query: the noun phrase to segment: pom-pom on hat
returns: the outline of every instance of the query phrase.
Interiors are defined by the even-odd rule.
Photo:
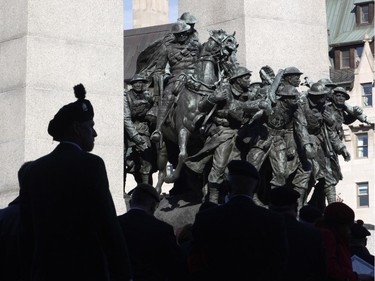
[[[324,219],[328,222],[330,222],[338,224],[346,224],[351,225],[354,221],[354,219],[355,215],[353,210],[347,205],[341,202],[333,202],[326,207],[324,213]]]
[[[76,121],[81,122],[92,120],[94,116],[94,111],[90,101],[85,99],[86,94],[86,90],[82,84],[79,84],[73,87],[75,96],[78,100],[74,102],[64,106],[58,111],[54,117],[49,123],[48,129],[48,133],[52,136],[54,140],[58,141],[62,141],[63,135],[66,128]]]
[[[364,223],[363,220],[357,220],[351,227],[351,234],[353,238],[355,238],[359,239],[364,238],[371,235],[371,233],[364,227]]]

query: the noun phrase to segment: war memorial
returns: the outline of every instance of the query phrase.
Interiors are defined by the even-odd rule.
[[[138,53],[134,75],[126,81],[132,88],[124,94],[125,113],[124,117],[125,149],[124,174],[133,174],[136,182],[153,184],[160,194],[164,183],[172,183],[173,187],[162,201],[156,215],[176,226],[191,222],[201,202],[207,201],[222,205],[229,188],[226,183],[226,166],[232,159],[243,159],[253,164],[261,174],[262,182],[255,197],[257,204],[267,206],[269,191],[276,187],[292,188],[300,193],[299,208],[306,204],[309,197],[309,203],[323,210],[326,204],[337,201],[335,186],[342,178],[338,156],[350,162],[350,155],[343,142],[343,124],[350,124],[356,120],[370,124],[362,109],[345,102],[350,98],[345,89],[334,84],[326,74],[322,75],[313,72],[314,82],[309,74],[290,64],[276,71],[266,63],[256,71],[241,65],[239,58],[242,53],[235,32],[229,33],[221,28],[208,30],[208,40],[202,43],[195,26],[199,20],[191,12],[184,12],[168,32]],[[158,171],[158,182],[153,182],[151,174]],[[167,163],[172,163],[173,170],[167,173]],[[256,74],[261,82],[251,82]]]
[[[2,1],[1,13],[3,28],[1,35],[1,62],[8,67],[1,67],[1,107],[4,117],[1,121],[3,131],[0,147],[2,159],[8,159],[1,169],[1,202],[4,207],[18,192],[16,172],[23,162],[39,157],[56,145],[46,134],[46,126],[51,115],[63,104],[71,100],[72,87],[80,82],[84,84],[96,109],[96,123],[98,134],[95,152],[103,157],[107,167],[111,190],[118,212],[124,211],[124,170],[130,177],[134,170],[134,159],[143,154],[152,164],[137,170],[136,181],[150,181],[150,173],[159,172],[160,180],[153,183],[160,192],[163,182],[175,183],[171,196],[175,195],[173,202],[164,201],[166,210],[187,205],[194,205],[201,200],[225,200],[225,164],[231,159],[247,159],[266,171],[264,183],[273,183],[258,194],[259,203],[267,205],[267,189],[300,179],[300,190],[306,199],[314,186],[308,179],[320,179],[311,175],[312,168],[305,167],[320,149],[330,150],[334,157],[349,157],[340,143],[339,132],[330,131],[330,125],[325,125],[324,136],[317,137],[304,126],[305,113],[294,114],[295,108],[282,117],[278,112],[283,100],[297,99],[308,105],[308,97],[325,97],[328,102],[333,103],[327,89],[313,83],[329,77],[327,61],[325,3],[318,1],[271,1],[266,4],[261,1],[224,1],[220,6],[211,1],[179,1],[179,15],[189,11],[192,17],[181,20],[151,45],[136,51],[137,69],[124,69],[124,64],[132,46],[123,45],[122,1],[96,1],[94,5],[89,1],[54,1],[50,6],[38,1]],[[139,125],[144,131],[140,132],[127,113],[126,109],[147,115],[147,126]],[[126,73],[131,90],[134,97],[140,92],[144,98],[124,101],[123,80]],[[167,161],[174,165],[173,174],[164,174]],[[362,116],[359,108],[347,114],[356,117]],[[186,200],[179,201],[180,194],[190,194]],[[339,179],[340,173],[336,164],[336,174],[333,178]],[[318,121],[333,124],[321,116]],[[292,146],[284,140],[286,136],[291,139]],[[275,148],[283,150],[284,145],[286,150],[277,154]],[[292,124],[301,125],[297,131]],[[345,95],[340,88],[336,92]],[[306,157],[306,163],[299,160]],[[298,111],[308,110],[301,107]]]

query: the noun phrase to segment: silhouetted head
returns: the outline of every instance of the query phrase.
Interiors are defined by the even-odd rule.
[[[60,109],[49,123],[48,132],[56,141],[71,141],[76,143],[85,151],[91,151],[94,146],[94,140],[97,134],[94,128],[94,123],[93,119],[94,115],[94,111],[90,101],[85,99],[86,93],[84,86],[80,84],[74,86],[74,91],[77,101],[67,104]]]
[[[228,165],[228,181],[230,185],[231,191],[231,195],[242,194],[252,196],[256,190],[259,184],[261,179],[258,171],[252,164],[247,161],[243,160],[231,160]]]
[[[288,187],[284,186],[286,187],[276,187],[272,189],[271,190],[269,196],[269,208],[276,211],[286,213],[291,213],[295,218],[297,214],[298,201],[297,201],[300,196],[300,194],[292,188]]]
[[[351,225],[351,237],[355,239],[363,239],[371,235],[371,234],[364,225],[364,221],[362,220],[357,220],[356,222]]]
[[[144,209],[147,213],[153,214],[156,209],[157,206],[160,201],[160,198],[158,193],[154,187],[152,185],[144,183],[140,183],[142,184],[138,184],[135,188],[128,192],[128,194],[132,196],[131,197],[129,203],[131,208],[140,208]]]
[[[324,215],[324,220],[327,222],[336,224],[347,225],[352,225],[354,222],[355,215],[353,210],[347,205],[341,202],[335,202],[330,204],[325,208]]]
[[[310,205],[304,205],[299,211],[299,220],[302,222],[310,224],[314,224],[315,222],[323,217],[323,215],[321,211],[315,207]]]

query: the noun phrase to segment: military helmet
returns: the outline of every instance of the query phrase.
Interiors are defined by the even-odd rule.
[[[327,90],[326,92],[325,87],[323,84],[319,83],[314,83],[308,91],[308,94],[311,95],[317,96],[318,95],[323,95],[327,94]]]
[[[178,20],[184,21],[185,23],[190,24],[194,24],[198,21],[197,20],[190,12],[186,12],[181,15],[181,16]]]
[[[135,74],[132,78],[130,82],[130,84],[133,84],[139,81],[145,82],[149,81],[141,74]]]
[[[290,85],[285,85],[281,90],[277,92],[277,95],[281,97],[296,97],[300,95],[300,94],[296,88],[294,86]]]
[[[233,75],[230,77],[230,81],[232,81],[237,78],[243,76],[247,75],[251,75],[252,71],[248,70],[246,67],[240,66],[238,67],[234,70],[234,71]]]
[[[177,23],[173,24],[172,28],[171,29],[171,33],[175,34],[185,32],[189,30],[190,28],[190,26],[183,21],[178,21]]]
[[[270,66],[266,65],[267,66],[263,66],[259,72],[259,73],[262,78],[263,72],[265,73],[272,78],[276,77],[275,76],[275,74],[273,70]]]
[[[347,92],[343,87],[337,87],[332,90],[332,95],[335,95],[337,93],[343,93],[345,96],[346,100],[350,99],[349,93],[348,95]]]
[[[322,84],[327,87],[336,87],[336,84],[334,82],[333,83],[331,79],[327,78],[323,78],[317,81],[317,82]]]
[[[304,74],[297,68],[295,67],[288,67],[286,68],[285,69],[283,74],[284,76],[287,75],[291,75],[295,74],[300,75]]]

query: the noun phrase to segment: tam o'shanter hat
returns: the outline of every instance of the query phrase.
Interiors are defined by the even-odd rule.
[[[371,233],[364,227],[364,223],[363,220],[357,220],[353,225],[352,223],[351,230],[351,236],[354,238],[361,239],[371,235]]]
[[[75,96],[77,99],[77,101],[68,104],[64,106],[58,111],[54,117],[49,123],[48,129],[48,133],[52,136],[54,140],[58,141],[62,141],[63,136],[66,129],[67,128],[76,121],[81,122],[92,120],[94,116],[94,111],[90,101],[85,99],[86,94],[86,90],[82,84],[79,84],[73,87]]]

